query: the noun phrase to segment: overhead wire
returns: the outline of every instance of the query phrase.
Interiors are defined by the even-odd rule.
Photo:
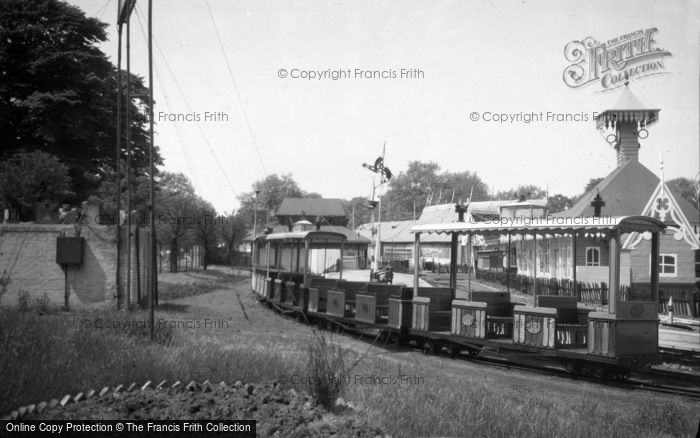
[[[98,10],[94,14],[95,18],[96,16],[98,20],[102,20],[102,18],[104,15],[104,13],[109,5],[111,4],[112,0],[107,0],[103,6]]]
[[[195,119],[195,123],[203,139],[214,159],[218,167],[228,184],[234,195],[237,196],[238,194],[216,154],[213,149],[209,140],[201,126],[198,120]],[[182,89],[167,60],[163,51],[154,36],[153,40],[154,45],[159,52],[168,71],[170,73],[171,77],[187,108],[188,112],[193,112],[191,107]],[[141,11],[138,2],[136,5],[137,11]]]
[[[222,39],[218,30],[215,19],[209,4],[209,0],[205,0],[207,8],[218,42],[220,48],[224,58],[231,81],[242,111],[246,125],[254,147],[261,167],[266,178],[268,176],[262,157],[259,146],[257,142],[245,107],[232,69],[227,55],[223,45]]]
[[[175,131],[177,136],[180,148],[185,158],[189,170],[190,176],[196,188],[202,189],[197,175],[192,165],[192,161],[190,155],[185,146],[182,133],[178,124],[174,124]],[[163,92],[165,102],[167,110],[170,112],[172,107],[169,96],[165,88],[165,84],[161,77],[160,72],[156,64],[154,64],[154,68],[160,87]],[[141,20],[144,18],[137,9],[137,14],[139,27],[146,43],[147,41],[147,37],[145,31],[144,25]],[[162,52],[159,51],[162,59],[163,57]]]

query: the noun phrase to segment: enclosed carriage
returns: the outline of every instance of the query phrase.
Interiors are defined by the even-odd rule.
[[[342,278],[342,263],[336,263],[335,260],[342,260],[344,245],[346,237],[343,233],[313,229],[299,229],[287,232],[266,234],[257,236],[254,242],[252,289],[261,299],[283,309],[305,313],[309,310],[310,298],[314,300],[313,307],[318,307],[319,285],[327,286],[323,282],[334,285],[337,281],[318,277],[328,270],[338,270]],[[321,262],[321,272],[315,271],[311,265],[314,253],[320,251],[324,253]],[[329,248],[335,250],[341,255],[330,263],[326,263]]]

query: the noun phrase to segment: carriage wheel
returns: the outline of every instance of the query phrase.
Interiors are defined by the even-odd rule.
[[[629,379],[630,375],[630,370],[625,368],[621,368],[616,371],[615,376],[616,379],[621,381],[625,381]]]
[[[571,375],[576,374],[577,374],[577,366],[571,363],[566,363],[566,372]]]
[[[461,352],[461,348],[458,345],[454,344],[449,347],[450,358],[455,358],[459,356]]]

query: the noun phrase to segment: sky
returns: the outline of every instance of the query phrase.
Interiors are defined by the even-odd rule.
[[[476,172],[494,193],[530,183],[549,189],[550,194],[578,195],[591,178],[605,176],[616,167],[615,153],[591,117],[616,103],[623,88],[606,91],[599,82],[573,89],[565,84],[562,73],[571,63],[564,55],[568,43],[590,37],[602,43],[639,30],[655,28],[655,46],[671,53],[663,58],[663,73],[631,81],[630,89],[647,108],[661,109],[658,121],[641,142],[640,161],[656,173],[663,158],[665,178],[697,178],[700,159],[700,55],[700,1],[479,1],[442,1],[414,0],[368,1],[153,0],[156,143],[160,146],[167,171],[182,172],[193,181],[196,191],[222,213],[239,208],[238,195],[250,191],[253,182],[271,174],[291,173],[302,189],[332,199],[371,195],[374,175],[360,164],[376,160],[386,143],[385,164],[396,174],[406,169],[410,160],[435,161],[443,170]],[[100,48],[117,64],[117,0],[70,0],[87,14],[108,23],[108,40]],[[131,70],[147,78],[146,0],[138,0],[131,22]],[[504,124],[493,114],[508,114]]]

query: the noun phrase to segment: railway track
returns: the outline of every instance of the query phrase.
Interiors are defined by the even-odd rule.
[[[380,347],[435,354],[442,356],[474,363],[481,363],[493,367],[559,377],[599,384],[630,390],[642,390],[661,394],[681,396],[696,401],[700,401],[700,375],[649,368],[645,370],[635,371],[626,379],[617,379],[608,377],[604,374],[598,375],[594,373],[588,375],[571,373],[564,367],[557,364],[544,364],[533,361],[514,360],[500,357],[489,350],[478,354],[460,352],[456,353],[449,353],[441,347],[437,353],[432,352],[430,346],[421,346],[414,344],[402,346],[388,342],[388,337],[381,337],[380,330],[351,327],[329,318],[322,318],[317,321],[317,326],[329,328],[336,328],[337,332],[352,335],[365,342],[371,342]],[[267,302],[273,310],[283,315],[294,318],[296,313]],[[301,323],[306,322],[301,318],[296,317],[297,322]],[[377,343],[381,338],[385,341]]]

